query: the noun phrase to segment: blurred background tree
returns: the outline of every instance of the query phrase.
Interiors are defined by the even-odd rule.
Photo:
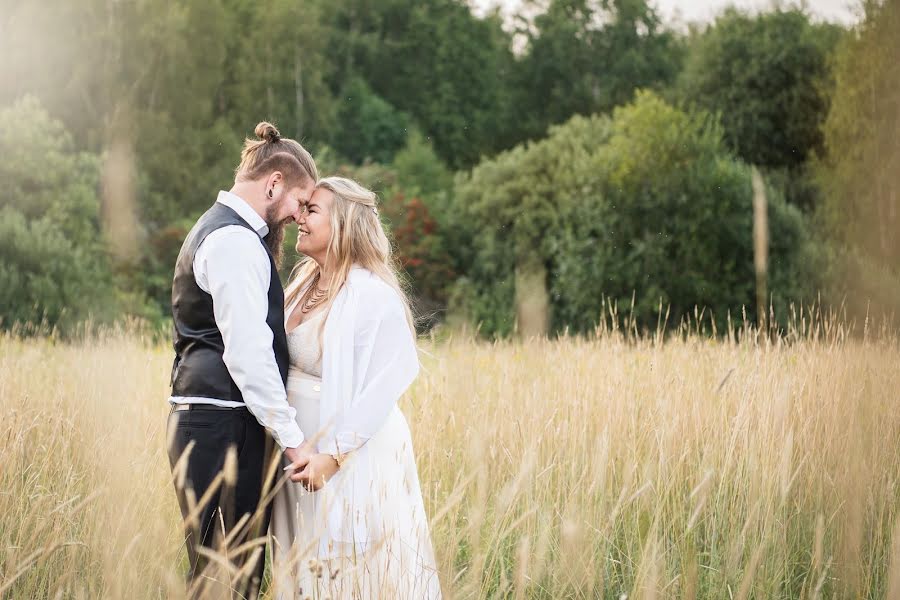
[[[825,150],[816,168],[824,197],[821,219],[831,244],[830,296],[844,298],[856,314],[900,314],[900,149],[900,0],[868,1],[864,3],[865,17],[859,28],[843,39],[834,56],[834,93],[829,114],[823,128]]]
[[[27,96],[8,107],[0,110],[0,178],[4,182],[0,195],[0,312],[5,327],[18,323],[44,324],[64,330],[89,317],[107,318],[114,304],[112,280],[102,233],[99,194],[99,156],[76,150],[71,136],[59,121],[53,119],[34,97]]]
[[[822,147],[821,124],[828,110],[829,55],[842,34],[838,25],[812,23],[806,13],[799,9],[776,9],[772,12],[750,15],[732,8],[727,10],[707,29],[690,42],[688,57],[679,81],[682,98],[719,115],[729,147],[747,163],[772,168],[794,168],[804,164],[811,154]]]
[[[813,210],[818,203],[818,192],[807,169],[809,159],[823,148],[822,124],[827,114],[831,87],[830,56],[842,33],[842,29],[836,25],[812,22],[807,14],[799,8],[775,8],[772,12],[751,15],[732,8],[727,10],[709,27],[689,40],[687,58],[678,82],[678,99],[718,114],[729,146],[745,162],[762,167],[769,177],[779,182],[789,201],[806,210]]]
[[[754,307],[751,189],[749,167],[728,153],[721,128],[708,112],[688,113],[668,105],[652,93],[642,92],[633,104],[616,109],[612,117],[574,118],[540,142],[518,147],[480,165],[459,188],[458,198],[471,221],[487,224],[473,241],[476,249],[470,281],[474,289],[469,309],[487,333],[508,334],[514,325],[515,268],[538,269],[545,275],[552,306],[552,327],[556,330],[591,331],[602,318],[599,299],[605,297],[626,311],[634,300],[633,316],[641,327],[654,327],[661,306],[670,307],[676,319],[691,312],[696,304],[707,308],[723,327],[728,310],[737,318],[741,306]],[[814,298],[815,265],[809,231],[798,209],[789,207],[775,189],[769,191],[769,216],[773,242],[770,253],[776,314],[781,314],[788,301]]]
[[[681,65],[681,48],[673,31],[666,29],[653,8],[645,0],[552,0],[546,10],[534,18],[533,26],[526,29],[527,43],[523,56],[516,63],[513,93],[522,118],[517,141],[543,136],[548,126],[562,123],[575,114],[585,115],[608,112],[616,106],[630,101],[639,88],[662,89],[675,81]]]
[[[712,24],[685,29],[664,21],[647,0],[553,0],[521,3],[522,14],[477,16],[463,0],[272,0],[47,2],[3,4],[0,14],[0,62],[4,185],[2,213],[2,325],[44,319],[50,324],[76,323],[92,313],[101,320],[131,315],[162,324],[168,315],[172,269],[181,241],[194,220],[231,181],[243,139],[260,119],[268,119],[313,150],[324,174],[347,174],[376,190],[426,328],[444,322],[468,322],[490,336],[513,333],[522,310],[544,312],[550,331],[588,331],[597,323],[604,299],[634,307],[638,323],[652,327],[661,302],[674,323],[700,305],[718,318],[753,311],[749,165],[760,165],[768,181],[772,267],[769,285],[776,313],[821,291],[824,303],[837,306],[851,297],[854,310],[875,298],[886,311],[898,306],[896,186],[898,89],[897,0],[865,1],[861,23],[852,27],[821,23],[806,8],[782,5],[759,13],[724,10]]]

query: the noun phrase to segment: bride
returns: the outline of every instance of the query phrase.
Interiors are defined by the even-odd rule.
[[[301,448],[311,454],[308,464],[280,489],[274,499],[272,520],[273,572],[277,598],[440,598],[440,589],[408,425],[396,402],[419,373],[414,330],[409,306],[392,265],[390,245],[378,217],[374,193],[346,178],[332,177],[321,180],[299,219],[298,251],[304,255],[287,290],[285,320],[290,356],[287,393],[306,441]]]

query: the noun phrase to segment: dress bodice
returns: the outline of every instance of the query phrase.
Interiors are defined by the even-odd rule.
[[[320,378],[322,374],[322,353],[320,332],[324,313],[320,313],[302,322],[287,335],[288,347],[290,359],[290,367],[308,375]]]

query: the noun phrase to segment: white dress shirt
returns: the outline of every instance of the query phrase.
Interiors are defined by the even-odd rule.
[[[255,230],[256,234],[242,226],[232,225],[215,230],[202,241],[195,254],[193,268],[197,285],[212,296],[215,321],[223,337],[224,351],[223,359],[231,377],[241,392],[246,407],[269,432],[282,448],[295,448],[303,442],[304,436],[295,419],[296,410],[287,403],[285,387],[276,362],[273,347],[273,334],[266,322],[268,311],[268,291],[271,280],[271,268],[268,254],[259,240],[269,232],[266,223],[243,199],[232,193],[221,190],[216,201],[232,209]],[[215,398],[171,396],[169,402],[195,404],[203,403],[226,407],[241,407],[241,403]]]

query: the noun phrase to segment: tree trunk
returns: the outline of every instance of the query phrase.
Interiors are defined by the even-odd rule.
[[[768,248],[769,236],[767,218],[767,203],[765,187],[763,179],[757,168],[753,166],[752,171],[753,203],[753,212],[754,216],[753,227],[754,253],[754,263],[756,279],[756,295],[758,326],[761,330],[766,329],[767,303],[768,292],[767,286]]]
[[[271,40],[266,45],[266,99],[266,113],[265,118],[269,120],[273,118],[275,101],[274,96],[274,91],[272,87],[272,82],[273,78],[271,64],[272,66],[272,53]]]
[[[524,338],[540,336],[546,336],[549,329],[549,298],[546,286],[547,274],[546,269],[540,260],[533,257],[520,258],[515,269],[515,293],[517,326],[519,334]]]
[[[296,116],[295,135],[296,140],[302,139],[303,135],[303,120],[304,100],[302,76],[302,50],[298,44],[295,48],[295,60],[294,67]]]

